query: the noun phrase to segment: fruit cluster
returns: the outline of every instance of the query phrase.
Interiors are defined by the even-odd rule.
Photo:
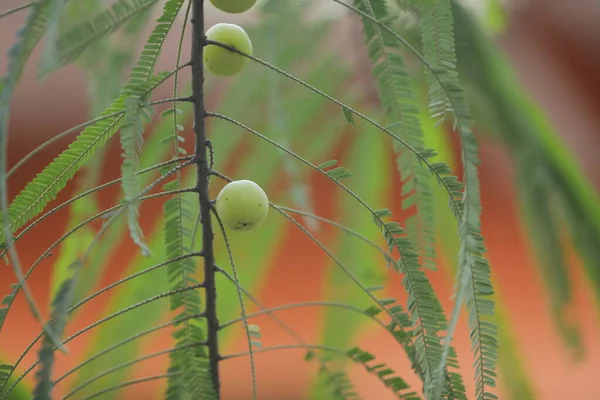
[[[253,230],[263,223],[267,216],[269,208],[269,201],[267,195],[259,185],[249,180],[240,180],[227,183],[216,198],[215,208],[224,226],[231,230],[242,231]],[[233,76],[241,72],[249,61],[247,57],[215,44],[208,44],[204,49],[204,64],[206,69],[215,75],[224,76]],[[247,34],[240,26],[234,24],[218,23],[206,31],[206,40],[220,43],[236,49],[248,55],[252,55],[253,49],[252,44]],[[241,13],[247,11],[255,4],[257,0],[210,0],[213,5],[220,10],[229,13]]]

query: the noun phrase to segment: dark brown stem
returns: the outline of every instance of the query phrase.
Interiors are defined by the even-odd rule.
[[[215,261],[214,257],[213,240],[214,236],[211,218],[211,206],[208,187],[210,170],[207,156],[206,145],[207,140],[205,126],[206,110],[205,112],[203,86],[204,80],[203,57],[203,51],[205,39],[204,24],[204,0],[193,0],[192,9],[192,55],[191,59],[192,65],[192,97],[194,104],[195,155],[197,166],[197,189],[199,194],[200,218],[202,229],[202,235],[204,258],[204,281],[206,297],[207,341],[212,382],[218,399],[220,398],[219,359],[218,336],[219,324],[216,311]]]

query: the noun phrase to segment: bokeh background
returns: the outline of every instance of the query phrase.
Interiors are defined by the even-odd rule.
[[[481,141],[483,214],[483,228],[503,319],[506,364],[500,364],[499,396],[508,399],[600,399],[597,379],[600,357],[598,314],[590,285],[570,244],[565,243],[574,296],[569,313],[580,329],[584,353],[576,357],[561,340],[553,322],[539,264],[520,211],[511,156],[501,141],[482,128],[477,131]],[[600,184],[600,162],[596,154],[600,146],[600,53],[594,49],[600,48],[600,4],[596,1],[529,0],[509,3],[494,43],[507,59],[524,91],[539,104],[565,144],[565,151],[571,151],[595,188]],[[349,185],[379,208],[391,208],[399,220],[406,217],[400,206],[400,183],[391,146],[374,130],[362,125],[357,129],[345,122],[340,110],[254,64],[239,78],[225,80],[207,76],[208,108],[226,113],[291,147],[315,162],[336,158],[356,173]],[[222,21],[242,24],[252,36],[257,56],[275,63],[348,103],[381,117],[358,19],[329,4],[319,4],[300,25],[280,20],[261,8],[242,16],[224,15],[208,5],[208,26]],[[233,234],[231,239],[242,284],[267,306],[325,299],[353,299],[353,291],[321,250],[294,227],[272,214],[260,233],[253,235]],[[344,222],[373,236],[368,216],[357,215],[353,204],[326,181],[283,158],[279,152],[225,123],[210,121],[208,127],[215,144],[217,164],[232,177],[257,180],[277,202]],[[68,65],[42,81],[35,79],[35,65],[41,53],[38,48],[14,97],[10,122],[10,167],[42,142],[90,118],[95,106],[89,101],[85,75],[79,66]],[[277,313],[309,342],[337,343],[342,349],[356,342],[398,371],[408,382],[417,383],[401,351],[381,329],[342,311],[307,306]],[[303,351],[287,350],[257,355],[259,394],[264,399],[309,399],[318,367],[303,360]],[[110,343],[107,338],[128,334],[169,320],[167,300],[110,323],[71,342],[69,356],[59,355],[55,374],[64,373],[79,360]],[[387,295],[406,301],[398,274],[387,272],[379,255],[326,225],[306,221],[322,240],[345,259],[365,264],[358,272],[368,280],[385,282]],[[153,263],[141,259],[128,236],[114,231],[86,277],[90,286],[96,289]],[[70,334],[114,310],[169,289],[162,274],[156,273],[98,298],[77,313],[67,329]],[[19,295],[0,335],[0,360],[11,363],[40,331]],[[69,226],[69,209],[62,210],[31,231],[18,245],[23,264],[29,267]],[[53,143],[21,167],[9,180],[9,196],[13,196],[74,138],[75,133]],[[221,363],[225,399],[250,399],[250,377],[247,358]],[[105,368],[142,353],[158,351],[173,345],[167,328],[99,361]],[[441,247],[438,271],[429,275],[448,311],[452,305],[453,264],[457,255]],[[39,264],[28,280],[38,300],[47,311],[53,267],[61,255],[61,247]],[[97,382],[95,389],[122,380],[164,372],[169,358],[163,356],[139,363],[132,369]],[[133,386],[100,398],[137,399],[161,399],[166,382],[159,380]],[[26,13],[21,12],[0,20],[0,72],[5,72],[7,52]],[[351,367],[351,376],[362,396],[372,399],[391,399],[379,382],[360,368]],[[142,206],[142,225],[150,242],[159,243],[161,201],[152,200]],[[119,141],[114,138],[96,169],[102,182],[120,176]],[[220,282],[219,306],[223,321],[239,315],[236,294],[226,281]],[[286,333],[265,316],[253,320],[261,326],[264,346],[291,342]],[[463,318],[455,339],[466,382],[471,382],[468,330]],[[237,323],[223,337],[223,353],[243,352],[245,341],[241,325]],[[432,129],[438,144],[446,148],[447,161],[456,164],[457,140],[448,129]],[[169,36],[158,70],[173,70],[179,38],[177,32]],[[96,199],[101,210],[114,204],[119,194],[118,185],[100,192]],[[15,279],[11,269],[3,264],[0,268],[0,295],[6,295]],[[148,166],[167,155],[150,133],[146,144],[154,150],[144,160]],[[74,180],[52,205],[56,205],[73,195],[82,181]],[[439,219],[440,236],[456,235],[451,221]],[[55,392],[64,394],[76,380],[74,376],[58,385]],[[156,99],[171,97],[172,83],[158,89]],[[20,371],[35,360],[35,351],[24,358]],[[222,244],[218,246],[219,263],[228,264]],[[19,5],[19,1],[3,0],[1,10]],[[164,130],[158,118],[147,132]],[[336,328],[356,332],[352,337],[336,333]],[[189,78],[185,71],[181,76],[183,93]],[[191,124],[188,119],[184,135],[191,140]],[[135,45],[140,48],[146,34],[141,34]],[[27,375],[25,387],[32,384],[33,374]],[[106,62],[98,52],[95,62]]]

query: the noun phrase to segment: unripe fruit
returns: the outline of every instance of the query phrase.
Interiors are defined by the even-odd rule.
[[[225,76],[232,76],[241,72],[250,60],[244,56],[214,44],[209,44],[204,49],[204,64],[207,70],[216,75]],[[253,46],[246,32],[239,25],[224,23],[220,23],[211,27],[206,33],[207,39],[233,47],[242,52],[247,54],[252,55],[253,51]]]
[[[256,2],[256,0],[211,0],[211,3],[217,8],[222,11],[235,14],[244,12],[250,9]]]
[[[257,228],[266,219],[269,209],[269,201],[266,194],[259,185],[252,181],[248,180],[237,180],[229,183],[223,187],[216,199],[216,210],[224,226],[232,230],[239,231],[248,231]]]

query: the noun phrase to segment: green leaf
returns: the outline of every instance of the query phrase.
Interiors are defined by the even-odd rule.
[[[328,160],[330,161],[326,161],[318,165],[318,168],[324,170],[337,164],[337,160]]]
[[[133,90],[137,91],[142,89],[145,94],[170,74],[163,73],[151,79],[157,59],[167,34],[183,1],[184,0],[172,0],[165,4],[162,18],[151,34],[134,70],[131,74],[129,81],[118,98],[100,115],[109,117],[87,127],[68,148],[64,151],[30,182],[16,197],[9,207],[8,211],[11,222],[11,230],[15,231],[21,227],[28,221],[40,213],[48,202],[54,199],[67,183],[98,149],[104,145],[108,140],[124,124],[124,116],[127,95]]]
[[[351,171],[344,167],[337,167],[326,172],[328,176],[337,181],[341,181],[342,180],[350,177],[354,175]]]
[[[345,120],[354,126],[356,126],[354,119],[354,117],[352,113],[348,108],[344,107],[342,109]]]

